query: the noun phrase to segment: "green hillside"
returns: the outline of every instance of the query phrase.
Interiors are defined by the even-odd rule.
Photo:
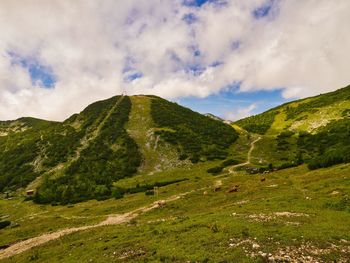
[[[231,146],[238,136],[234,129],[230,126],[157,97],[151,96],[118,96],[91,104],[79,114],[75,114],[63,122],[50,122],[28,118],[24,118],[14,121],[0,122],[0,130],[2,134],[0,141],[1,156],[0,163],[0,191],[16,190],[27,186],[36,190],[34,200],[39,203],[72,203],[92,199],[103,199],[122,196],[127,190],[114,187],[114,183],[123,178],[133,176],[139,171],[151,173],[180,166],[188,166],[195,162],[208,160],[223,159],[228,156]]]
[[[350,104],[350,85],[334,92],[323,94],[318,96],[292,102],[280,106],[263,113],[237,121],[234,123],[250,132],[260,134],[262,138],[257,145],[254,157],[254,163],[257,165],[266,165],[271,164],[277,167],[284,168],[298,165],[304,163],[309,164],[309,168],[313,169],[323,167],[327,167],[334,164],[349,162],[350,158],[350,124],[349,120]]]
[[[151,115],[158,128],[155,134],[158,134],[166,141],[176,146],[180,154],[180,159],[185,159],[189,158],[193,163],[203,160],[225,159],[228,154],[228,149],[238,137],[237,132],[231,127],[221,122],[197,113],[173,103],[157,98],[153,98],[151,104]]]

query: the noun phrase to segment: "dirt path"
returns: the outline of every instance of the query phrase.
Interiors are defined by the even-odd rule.
[[[259,136],[258,138],[251,142],[251,145],[247,155],[247,160],[246,162],[235,165],[229,167],[228,170],[230,174],[234,173],[234,170],[235,168],[247,165],[251,163],[251,156],[253,151],[255,147],[255,143],[257,143],[260,139],[261,141],[261,137]]]
[[[135,210],[123,214],[111,215],[108,216],[107,219],[97,224],[93,225],[63,229],[55,232],[43,234],[39,236],[28,239],[14,244],[3,250],[0,250],[0,260],[10,257],[28,250],[34,247],[39,246],[50,241],[72,233],[86,230],[98,227],[109,225],[115,225],[122,224],[128,222],[139,215],[146,212],[159,207],[165,204],[179,199],[195,191],[199,191],[205,189],[203,188],[194,190],[176,195],[170,197],[166,199],[157,201],[147,206],[141,207]]]

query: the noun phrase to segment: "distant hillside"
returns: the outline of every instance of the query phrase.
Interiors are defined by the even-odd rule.
[[[223,159],[228,155],[228,149],[238,137],[237,133],[232,127],[155,96],[117,96],[112,98],[91,104],[79,114],[75,114],[63,122],[51,122],[30,118],[23,118],[13,121],[0,122],[0,191],[13,190],[24,187],[37,188],[35,201],[40,203],[57,202],[61,203],[76,202],[89,199],[102,199],[121,195],[120,190],[112,185],[120,179],[134,175],[137,171],[151,173],[206,160]]]
[[[204,116],[209,117],[215,120],[224,122],[225,120],[215,115],[210,113],[206,113],[205,115],[204,113]]]
[[[306,162],[312,169],[329,166],[336,163],[349,162],[350,158],[349,152],[350,140],[350,124],[349,120],[350,114],[350,85],[336,91],[309,98],[291,102],[280,106],[263,113],[237,121],[234,123],[250,132],[264,135],[257,147],[255,161],[256,164],[267,164],[271,163],[284,167],[294,166],[301,163]]]
[[[265,134],[271,127],[270,133],[278,133],[284,130],[313,132],[318,128],[324,126],[333,120],[343,119],[345,117],[350,115],[350,86],[328,93],[317,96],[291,102],[282,105],[257,115],[251,116],[237,121],[234,123],[250,132],[261,134]]]

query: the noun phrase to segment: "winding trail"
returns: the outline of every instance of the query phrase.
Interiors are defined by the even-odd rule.
[[[200,189],[194,190],[176,195],[169,197],[163,200],[158,200],[147,206],[144,206],[127,213],[110,215],[103,221],[97,224],[85,226],[69,228],[59,230],[55,232],[42,234],[42,235],[18,242],[0,251],[0,260],[19,254],[28,250],[34,247],[36,247],[53,240],[55,240],[63,236],[71,234],[77,232],[91,229],[103,226],[112,225],[116,225],[126,223],[130,221],[139,215],[159,207],[165,204],[179,199],[184,196],[196,191],[200,191],[206,188],[206,187]]]
[[[255,143],[257,143],[260,139],[261,141],[261,137],[259,136],[258,138],[251,142],[250,148],[247,155],[247,160],[246,162],[231,166],[228,168],[229,174],[230,174],[234,173],[234,169],[238,167],[241,167],[247,165],[251,163],[251,156],[253,151],[255,147]]]
[[[200,191],[208,187],[204,187],[199,189],[193,190],[187,192],[172,196],[166,199],[156,201],[148,206],[144,206],[127,213],[110,215],[103,221],[97,224],[85,226],[62,229],[55,232],[43,234],[39,236],[20,241],[0,251],[0,260],[16,255],[26,251],[34,247],[39,246],[53,240],[55,240],[63,236],[71,234],[77,232],[91,229],[103,226],[112,225],[116,225],[126,223],[130,221],[139,215],[159,207],[165,204],[165,203],[174,201],[179,199],[184,196],[196,191]],[[247,155],[247,161],[230,167],[229,166],[228,170],[230,174],[234,173],[235,168],[247,165],[251,163],[251,156],[253,151],[255,147],[255,143],[259,141],[262,138],[259,136],[258,138],[251,142],[250,148]],[[106,121],[118,104],[118,101],[100,124],[97,130],[99,131],[103,126]],[[98,134],[97,132],[93,137],[94,139]]]

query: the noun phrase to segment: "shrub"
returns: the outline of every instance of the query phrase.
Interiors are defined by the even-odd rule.
[[[218,167],[209,168],[207,171],[208,173],[215,174],[219,174],[221,171],[222,173],[222,171],[224,167],[220,166],[216,166]]]
[[[12,224],[11,223],[10,221],[9,221],[0,221],[0,229],[2,229]]]
[[[113,187],[112,190],[112,197],[114,197],[116,199],[120,199],[124,197],[124,190],[121,188],[117,187]]]

